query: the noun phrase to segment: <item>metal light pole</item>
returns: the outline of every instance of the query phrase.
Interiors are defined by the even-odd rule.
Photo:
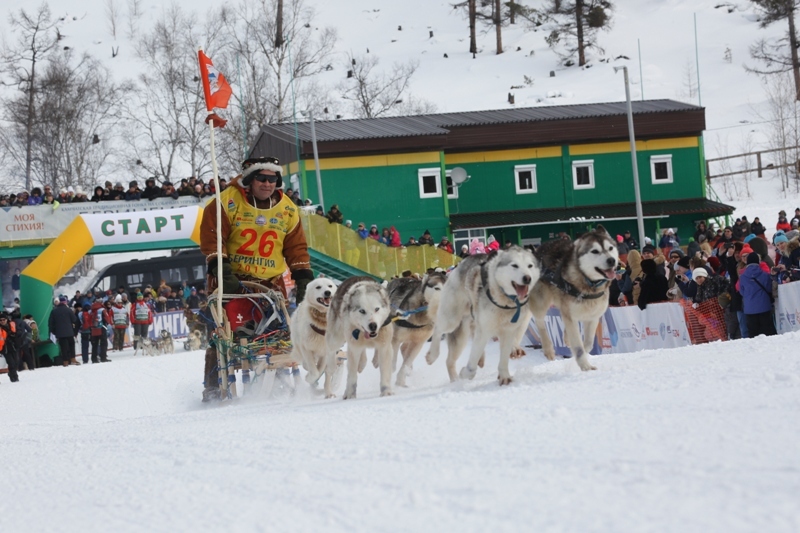
[[[640,247],[643,247],[645,242],[645,234],[643,216],[637,160],[634,128],[632,108],[629,85],[628,71],[625,65],[620,67],[614,67],[614,71],[623,70],[624,76],[627,107],[627,112],[631,157],[633,173],[635,200]]]
[[[324,203],[320,169],[315,126],[313,115],[313,111],[309,108],[308,112],[310,123],[313,150],[315,165],[316,176],[319,198],[319,204],[324,207]]]

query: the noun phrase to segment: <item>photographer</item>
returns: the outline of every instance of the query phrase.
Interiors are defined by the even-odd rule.
[[[638,307],[644,311],[649,303],[663,302],[668,300],[667,294],[668,288],[668,283],[667,278],[662,275],[658,274],[656,262],[652,259],[643,259],[641,263],[642,270],[644,277],[640,280],[634,280],[634,283],[639,283],[640,287],[640,292],[638,302]]]

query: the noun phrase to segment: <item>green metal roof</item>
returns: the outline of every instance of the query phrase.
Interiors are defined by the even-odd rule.
[[[580,206],[568,208],[556,208],[459,214],[451,214],[450,218],[452,230],[474,228],[492,228],[543,225],[557,223],[597,223],[607,220],[627,220],[636,218],[635,202],[604,205]],[[672,215],[695,214],[712,217],[732,214],[735,208],[731,206],[703,198],[647,202],[642,202],[643,216],[647,218],[665,218]]]

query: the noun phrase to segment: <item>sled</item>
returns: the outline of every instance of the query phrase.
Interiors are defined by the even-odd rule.
[[[242,395],[248,394],[260,382],[265,386],[267,372],[276,372],[276,377],[299,376],[298,363],[290,359],[292,350],[289,315],[283,295],[278,291],[267,289],[256,283],[242,281],[242,285],[248,292],[241,294],[221,294],[224,311],[222,317],[218,316],[217,301],[221,292],[220,287],[209,297],[208,306],[213,319],[214,330],[209,343],[216,347],[218,379],[221,400],[237,399],[237,372],[241,375]]]

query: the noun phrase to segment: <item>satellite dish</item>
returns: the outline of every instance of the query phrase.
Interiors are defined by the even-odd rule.
[[[451,174],[450,176],[452,181],[454,185],[459,185],[463,183],[469,179],[466,170],[461,167],[456,167],[451,170]]]

